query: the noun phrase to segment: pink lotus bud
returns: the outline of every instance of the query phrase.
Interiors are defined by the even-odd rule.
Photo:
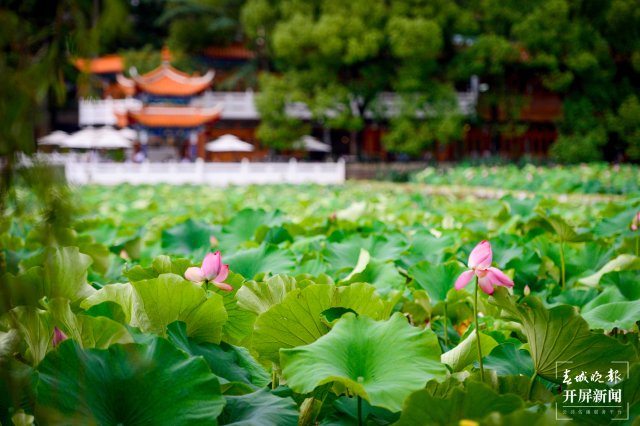
[[[494,291],[494,285],[509,287],[513,287],[514,283],[510,278],[499,269],[491,266],[492,262],[492,250],[489,242],[485,240],[477,245],[472,251],[469,257],[468,266],[470,269],[462,273],[457,279],[454,285],[455,290],[460,290],[471,282],[474,275],[478,277],[478,285],[486,294],[491,295]]]
[[[640,212],[638,212],[634,217],[632,220],[630,227],[632,231],[637,231],[640,225]]]
[[[68,337],[63,331],[61,331],[58,327],[54,327],[54,332],[52,341],[53,347],[57,347],[61,342],[69,338]]]
[[[197,283],[207,282],[211,282],[219,288],[225,291],[231,291],[234,289],[223,281],[228,277],[229,269],[228,265],[222,263],[220,251],[216,251],[215,253],[208,253],[203,260],[201,267],[191,267],[186,270],[184,275],[187,280]]]

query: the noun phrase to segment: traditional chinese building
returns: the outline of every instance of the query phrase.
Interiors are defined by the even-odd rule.
[[[222,107],[218,105],[211,107],[193,106],[193,98],[201,95],[211,87],[214,75],[212,70],[201,76],[189,75],[180,71],[170,65],[170,54],[165,48],[162,53],[162,64],[157,68],[140,76],[135,68],[130,69],[130,77],[126,77],[121,73],[117,74],[116,80],[122,92],[128,97],[138,101],[120,105],[114,109],[118,127],[130,127],[137,130],[142,151],[146,157],[150,145],[170,145],[177,149],[181,157],[193,160],[198,157],[204,158],[205,152],[204,147],[205,141],[204,134],[205,126],[212,124],[220,118]]]
[[[214,76],[211,71],[203,75],[188,75],[169,65],[168,51],[164,50],[162,66],[148,73],[139,76],[134,69],[129,78],[123,76],[124,64],[121,58],[111,55],[75,63],[78,68],[93,75],[102,82],[103,100],[79,99],[79,126],[106,125],[129,125],[140,132],[140,141],[147,147],[172,147],[180,151],[180,158],[205,157],[204,142],[228,134],[232,134],[259,147],[256,132],[260,119],[255,103],[255,93],[239,85],[230,91],[209,90]],[[508,85],[514,93],[521,92],[526,100],[518,109],[517,119],[513,119],[513,111],[507,112],[504,105],[492,105],[487,101],[494,97],[482,94],[480,80],[474,76],[466,85],[458,87],[457,97],[460,111],[469,118],[462,140],[448,144],[435,144],[421,156],[438,161],[454,161],[470,157],[477,158],[496,154],[509,159],[517,159],[524,155],[535,158],[545,158],[551,145],[557,136],[556,123],[562,116],[562,99],[544,90],[529,78]],[[385,160],[403,158],[386,152],[383,141],[389,122],[366,114],[365,126],[358,138],[360,158],[367,160]],[[241,46],[208,49],[206,56],[208,65],[222,71],[215,76],[218,84],[232,74],[234,69],[252,59],[252,53]],[[350,140],[354,136],[345,130],[313,127],[312,135],[332,146],[332,157],[350,156]],[[311,124],[311,113],[305,105],[295,104],[288,107],[288,113]],[[241,157],[256,159],[264,157],[268,152],[258,149],[251,153],[242,153]],[[393,105],[397,97],[395,93],[384,93],[382,101]],[[518,131],[506,131],[507,124]],[[209,154],[208,160],[220,159]]]

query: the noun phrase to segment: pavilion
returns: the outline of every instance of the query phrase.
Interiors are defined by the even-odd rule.
[[[211,107],[192,106],[192,99],[210,89],[214,76],[211,70],[202,76],[186,74],[170,65],[170,55],[167,49],[162,50],[162,64],[157,68],[140,76],[135,68],[130,69],[130,79],[121,73],[117,74],[116,81],[123,93],[140,101],[139,103],[115,111],[118,127],[131,127],[137,131],[142,152],[147,156],[151,138],[158,137],[176,143],[182,157],[193,160],[198,157],[205,158],[205,144],[204,129],[219,119],[222,111],[222,104]]]

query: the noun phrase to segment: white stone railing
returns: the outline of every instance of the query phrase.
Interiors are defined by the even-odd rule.
[[[298,162],[292,159],[287,163],[263,163],[244,161],[237,163],[206,163],[199,161],[192,163],[96,163],[68,162],[64,163],[67,182],[76,185],[91,184],[114,185],[125,183],[134,184],[201,184],[215,186],[288,183],[297,184],[307,183],[326,184],[343,184],[346,178],[346,170],[344,161],[340,160],[334,163],[314,163]]]

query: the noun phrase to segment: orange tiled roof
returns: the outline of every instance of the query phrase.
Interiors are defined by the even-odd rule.
[[[219,119],[221,112],[221,108],[208,108],[177,106],[146,106],[138,110],[122,111],[116,112],[119,127],[123,127],[128,125],[137,123],[149,127],[197,127],[206,124],[212,123]]]
[[[91,59],[77,58],[73,60],[74,65],[81,71],[95,74],[116,73],[121,73],[124,69],[124,63],[123,58],[119,55],[108,55]]]
[[[161,66],[143,75],[138,75],[134,72],[131,79],[127,78],[120,74],[117,76],[117,80],[125,93],[131,95],[137,92],[143,92],[163,96],[191,96],[203,92],[209,88],[214,76],[213,70],[202,76],[191,76],[174,68],[165,60]]]

